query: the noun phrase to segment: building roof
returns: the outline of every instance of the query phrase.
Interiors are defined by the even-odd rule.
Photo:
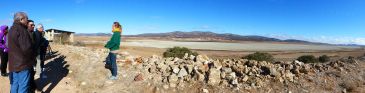
[[[48,29],[44,31],[48,32],[54,30],[55,33],[76,33],[74,32],[68,31],[56,29]]]

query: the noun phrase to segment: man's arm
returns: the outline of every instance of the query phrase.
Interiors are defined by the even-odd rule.
[[[19,31],[19,36],[17,37],[18,39],[18,43],[20,48],[24,55],[25,54],[31,54],[33,50],[33,45],[31,40],[30,35],[27,31]]]

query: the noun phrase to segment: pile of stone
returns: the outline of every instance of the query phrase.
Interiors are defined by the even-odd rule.
[[[136,62],[137,64],[140,63],[141,68],[150,75],[149,79],[167,84],[171,87],[175,87],[187,83],[202,82],[211,85],[215,86],[217,85],[231,87],[258,88],[263,86],[273,81],[278,82],[284,83],[291,82],[295,82],[301,74],[302,75],[324,71],[329,69],[330,67],[339,68],[344,64],[340,61],[330,62],[327,64],[305,64],[297,60],[289,62],[274,62],[259,61],[243,59],[232,59],[214,60],[206,56],[202,55],[195,56],[193,55],[185,54],[184,58],[163,58],[158,56],[154,56],[147,58],[139,58],[139,60],[143,62]]]

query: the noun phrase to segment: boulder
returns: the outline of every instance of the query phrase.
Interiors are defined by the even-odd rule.
[[[264,66],[268,66],[268,62],[264,61],[260,61],[262,62],[258,62],[258,65],[259,67]]]
[[[209,69],[208,65],[198,65],[193,68],[196,68],[198,71],[203,72],[207,72]]]
[[[270,68],[270,75],[274,76],[275,77],[280,77],[281,76],[280,72],[279,72],[274,68]]]
[[[204,81],[205,77],[205,75],[201,72],[196,69],[194,69],[194,71],[195,75],[194,73],[195,80],[200,81]]]
[[[161,72],[163,72],[167,70],[168,66],[169,65],[166,65],[162,62],[161,62],[157,64],[157,69]]]
[[[178,77],[174,74],[173,74],[169,76],[168,79],[169,83],[172,84],[170,83],[175,83],[175,85],[178,81]]]
[[[220,78],[225,78],[226,77],[226,73],[225,72],[221,72],[220,76],[222,77]]]
[[[306,64],[302,65],[302,66],[300,70],[301,74],[302,73],[308,74],[310,72],[310,68],[311,69],[309,64]]]
[[[235,72],[232,72],[228,74],[225,79],[232,81],[231,80],[236,79],[236,77],[237,77]]]
[[[218,69],[221,69],[222,67],[221,61],[220,63],[219,60],[215,60],[217,61],[213,61],[213,66]]]
[[[188,53],[185,53],[183,59],[188,59],[189,55]]]
[[[244,82],[248,81],[249,77],[248,75],[243,75],[242,82]]]
[[[255,60],[249,60],[248,64],[247,65],[251,67],[256,66],[257,66],[258,62]]]
[[[232,67],[233,72],[236,72],[238,74],[244,74],[245,72],[244,73],[245,67],[246,66],[240,65],[236,65]]]
[[[178,77],[182,78],[183,77],[188,75],[188,73],[185,68],[181,68],[179,72],[178,73]]]
[[[251,69],[251,67],[247,67],[247,65],[245,65],[244,69],[244,73],[247,74],[248,74]]]
[[[233,86],[237,87],[238,86],[238,82],[237,78],[236,78],[232,80],[231,83]]]
[[[218,85],[219,84],[221,79],[220,78],[220,71],[218,70],[219,69],[213,68],[209,70],[208,80],[208,84],[211,85]]]
[[[252,66],[251,70],[252,74],[260,74],[261,70],[262,69],[257,68],[259,67],[253,66]]]
[[[285,70],[290,70],[294,68],[295,67],[291,64],[286,64],[285,66]]]
[[[203,55],[197,55],[196,58],[196,62],[199,62],[204,63],[202,62],[207,61],[201,56]]]
[[[286,70],[284,75],[286,79],[292,82],[294,81],[294,77],[295,75],[288,70]]]
[[[175,57],[173,60],[173,62],[176,62],[180,60],[178,57]]]
[[[195,56],[194,55],[190,55],[189,59],[192,60],[196,59],[195,58]]]
[[[232,69],[228,67],[223,67],[222,70],[223,73],[231,73],[232,71]]]
[[[292,69],[292,72],[295,74],[299,74],[301,72],[299,70],[301,69],[297,66],[293,66],[295,67]]]
[[[185,67],[187,70],[188,74],[191,74],[193,70],[194,66],[192,65],[185,65]]]
[[[209,57],[208,57],[205,55],[200,55],[196,56],[196,62],[202,62],[200,63],[208,64],[209,62]]]
[[[299,65],[300,66],[304,65],[304,63],[297,60],[295,60],[294,63],[295,65]]]
[[[172,69],[173,73],[177,74],[180,70],[178,66],[176,65],[170,65],[171,69]]]

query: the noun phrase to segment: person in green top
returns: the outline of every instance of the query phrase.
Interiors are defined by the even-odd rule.
[[[112,76],[109,77],[110,80],[114,80],[118,79],[117,74],[117,68],[116,59],[116,55],[120,47],[121,37],[122,28],[120,24],[118,23],[120,22],[114,22],[112,28],[112,30],[113,34],[111,38],[104,47],[110,50],[110,51],[106,59],[106,62],[105,67],[109,69],[111,72]]]

